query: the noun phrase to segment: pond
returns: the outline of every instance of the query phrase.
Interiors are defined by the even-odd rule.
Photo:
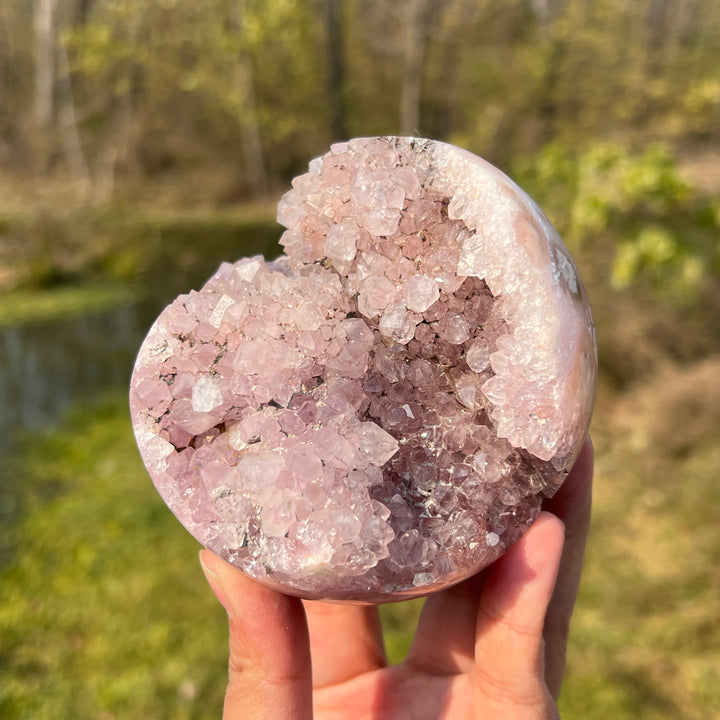
[[[232,261],[243,256],[259,254],[272,258],[282,252],[277,242],[281,231],[274,223],[268,221],[218,226],[212,223],[180,223],[163,228],[152,240],[160,247],[153,254],[153,260],[143,272],[140,281],[144,297],[102,312],[10,327],[0,328],[0,462],[11,446],[13,436],[22,431],[32,431],[52,424],[74,399],[88,396],[109,387],[127,386],[134,359],[140,344],[151,323],[164,306],[179,294],[201,286],[222,261]]]

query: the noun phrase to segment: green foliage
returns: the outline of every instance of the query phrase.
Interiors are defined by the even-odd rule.
[[[624,289],[629,287],[643,275],[651,281],[654,287],[680,301],[691,301],[697,298],[699,289],[705,270],[703,261],[699,255],[689,253],[677,236],[663,226],[649,225],[641,228],[635,236],[619,245],[614,260],[611,277],[611,285],[617,289]]]
[[[595,143],[582,152],[574,152],[559,142],[553,142],[541,149],[537,156],[517,162],[517,178],[547,211],[556,226],[573,248],[579,248],[592,237],[607,231],[613,223],[626,218],[631,214],[664,215],[683,207],[691,195],[690,188],[680,176],[671,154],[664,146],[653,146],[640,153],[633,153],[622,146],[612,143]]]
[[[652,146],[640,153],[632,153],[618,144],[598,143],[579,153],[572,152],[560,143],[554,142],[543,148],[533,159],[519,161],[516,176],[547,213],[569,246],[579,256],[596,254],[602,246],[611,256],[607,279],[615,289],[624,289],[636,284],[645,285],[660,295],[681,303],[696,301],[707,271],[712,272],[716,244],[711,240],[718,226],[709,206],[703,211],[698,211],[698,205],[707,205],[707,201],[694,200],[691,189],[681,176],[669,150],[661,146]]]
[[[322,47],[321,28],[311,6],[296,0],[234,3],[216,0],[158,2],[147,0],[100,3],[90,21],[66,31],[64,37],[73,57],[73,70],[84,95],[93,96],[99,125],[93,134],[104,145],[118,144],[118,133],[128,133],[128,127],[118,127],[135,115],[143,115],[143,141],[136,156],[149,174],[196,165],[198,156],[224,162],[235,157],[235,172],[242,177],[243,132],[259,130],[266,145],[272,147],[271,160],[296,152],[294,145],[307,146],[310,137],[323,136],[323,56],[316,51]],[[128,149],[128,135],[119,144]],[[306,159],[308,150],[297,155]]]

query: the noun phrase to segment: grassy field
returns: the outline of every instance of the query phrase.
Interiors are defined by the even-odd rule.
[[[23,504],[21,523],[7,530],[2,544],[12,552],[0,578],[0,716],[11,718],[215,718],[222,695],[224,627],[222,612],[207,591],[197,561],[197,546],[166,510],[149,483],[133,444],[123,397],[113,396],[88,407],[78,408],[57,431],[29,445],[6,471],[6,477],[22,479],[23,487],[14,487],[14,500]]]
[[[716,480],[720,459],[717,437],[720,430],[719,397],[720,357],[687,368],[669,367],[624,395],[602,394],[594,426],[597,460],[594,515],[585,572],[571,636],[569,672],[561,706],[567,718],[705,719],[720,717],[720,534],[720,488]]]
[[[223,613],[206,586],[197,561],[197,546],[163,506],[141,465],[129,427],[124,394],[112,394],[75,409],[57,429],[42,437],[28,438],[5,470],[6,483],[0,509],[6,515],[1,538],[3,564],[0,573],[0,718],[218,718],[225,678],[226,638]],[[564,718],[703,720],[720,714],[720,554],[717,432],[720,428],[718,357],[681,370],[669,368],[619,397],[606,388],[601,394],[595,425],[598,466],[594,521],[585,576],[572,634],[569,669],[561,704]],[[407,647],[419,602],[389,606],[384,609],[390,657],[398,661]]]

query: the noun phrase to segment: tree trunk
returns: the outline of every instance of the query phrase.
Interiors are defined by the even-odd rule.
[[[77,0],[74,10],[74,14],[73,25],[76,27],[83,27],[87,22],[95,0]]]
[[[62,41],[58,46],[57,52],[59,71],[59,81],[58,85],[60,98],[60,129],[63,149],[72,178],[80,183],[84,195],[88,192],[90,184],[90,175],[79,132],[72,87],[72,77],[68,57],[67,49]]]
[[[343,32],[342,7],[342,0],[326,0],[326,35],[328,66],[328,78],[327,83],[330,112],[330,122],[332,139],[336,141],[347,139],[347,133],[345,116]]]
[[[254,79],[251,64],[248,58],[239,58],[236,73],[237,85],[243,99],[241,103],[244,109],[244,115],[240,120],[243,157],[253,195],[258,196],[266,194],[267,190],[267,177],[264,159],[261,135],[257,115],[254,85]]]
[[[648,32],[648,45],[652,51],[658,51],[664,43],[666,38],[669,10],[669,0],[651,0],[646,17],[646,24]]]
[[[420,135],[420,103],[423,72],[423,65],[426,41],[426,23],[428,11],[428,0],[406,0],[404,34],[403,40],[404,60],[400,105],[400,129],[402,133],[406,133]]]
[[[241,113],[239,119],[244,164],[251,191],[254,196],[261,196],[267,193],[268,183],[256,105],[255,86],[252,59],[247,49],[241,48],[236,59],[235,76],[235,83],[240,103]],[[239,37],[243,32],[245,9],[245,0],[237,0],[231,20],[231,25]]]
[[[42,174],[47,173],[51,149],[51,136],[54,113],[55,53],[54,21],[56,0],[34,0],[34,44],[35,66],[33,110],[34,125],[37,132],[36,143],[37,156],[36,163],[38,171]]]

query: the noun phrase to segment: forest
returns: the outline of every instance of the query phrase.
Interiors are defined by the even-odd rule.
[[[581,271],[596,322],[601,377],[592,429],[596,452],[595,509],[583,583],[571,633],[567,677],[560,703],[563,718],[706,719],[720,714],[720,447],[720,5],[718,0],[19,0],[0,0],[0,434],[0,718],[218,718],[226,674],[225,620],[199,573],[195,544],[160,502],[136,454],[125,395],[133,356],[154,315],[177,294],[199,286],[220,262],[259,252],[278,253],[275,205],[294,177],[335,141],[352,137],[401,134],[440,139],[466,148],[495,164],[529,191],[563,236]],[[383,607],[390,660],[403,658],[421,601]]]

